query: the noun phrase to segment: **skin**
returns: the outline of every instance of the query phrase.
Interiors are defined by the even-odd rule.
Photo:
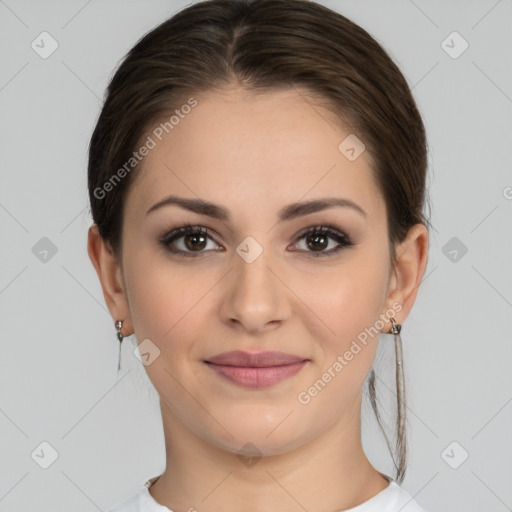
[[[145,158],[126,199],[122,236],[122,261],[118,261],[93,224],[89,230],[88,249],[113,320],[123,319],[123,335],[136,334],[137,343],[150,338],[161,354],[145,368],[160,397],[167,456],[167,469],[149,492],[160,503],[178,512],[196,509],[202,511],[331,511],[352,508],[386,488],[389,482],[370,464],[361,447],[361,389],[372,365],[379,340],[377,335],[306,405],[299,403],[297,394],[311,387],[360,334],[395,304],[402,305],[394,320],[403,323],[412,307],[427,264],[428,232],[424,225],[415,225],[397,249],[398,264],[391,266],[384,200],[373,179],[369,151],[365,151],[354,161],[349,161],[337,147],[350,132],[329,112],[294,89],[257,95],[235,88],[195,96],[199,104]],[[233,350],[278,350],[310,359],[301,372],[271,387],[260,389],[241,388],[218,375],[202,361],[220,353]],[[207,227],[212,235],[197,258],[169,254],[159,241],[166,233],[187,223]],[[366,212],[366,217],[349,207],[333,207],[290,220],[278,221],[278,210],[291,203],[333,196],[351,199]],[[327,252],[339,245],[331,237],[323,250],[296,237],[303,228],[332,223],[355,243],[332,256],[315,257],[315,250]],[[230,220],[219,220],[175,206],[166,206],[146,215],[146,210],[169,194],[206,200],[228,209]],[[249,264],[235,250],[248,235],[254,238],[264,251]],[[249,442],[258,448],[251,466],[236,454]],[[190,253],[195,249],[181,237],[173,245]],[[392,326],[388,319],[380,330],[387,333]]]

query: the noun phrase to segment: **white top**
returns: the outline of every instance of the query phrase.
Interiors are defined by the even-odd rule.
[[[401,488],[396,482],[386,475],[382,475],[390,482],[389,486],[365,502],[355,507],[339,512],[427,512],[417,504],[408,492]],[[109,510],[109,512],[173,512],[171,509],[158,503],[151,495],[148,490],[150,486],[158,477],[154,477],[146,482],[142,488],[133,497],[126,501]]]

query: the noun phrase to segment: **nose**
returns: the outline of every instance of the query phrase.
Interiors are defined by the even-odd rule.
[[[289,317],[291,309],[290,302],[291,293],[279,272],[278,266],[266,250],[250,263],[236,253],[234,257],[234,267],[226,278],[225,287],[222,298],[221,314],[224,321],[253,335],[273,329]]]

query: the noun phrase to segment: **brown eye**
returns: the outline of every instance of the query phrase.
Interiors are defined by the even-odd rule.
[[[207,239],[205,235],[198,233],[188,234],[183,236],[185,246],[192,251],[204,249]]]
[[[330,226],[318,226],[309,228],[301,233],[298,238],[299,241],[304,239],[306,249],[303,250],[315,257],[329,256],[334,255],[343,249],[356,245],[357,244],[352,243],[349,237],[342,232]],[[330,250],[326,250],[333,240],[336,244]]]
[[[305,239],[308,247],[315,251],[319,250],[326,249],[329,244],[329,237],[323,234],[316,234],[312,235],[308,235]]]
[[[209,234],[207,230],[201,227],[196,227],[189,225],[176,229],[165,235],[161,242],[164,247],[171,253],[189,257],[189,256],[194,257],[210,251],[205,249],[207,248],[209,239],[210,241],[215,242]]]

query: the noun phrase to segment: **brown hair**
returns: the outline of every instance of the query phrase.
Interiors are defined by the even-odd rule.
[[[372,159],[372,172],[386,203],[391,261],[396,264],[395,244],[404,240],[410,227],[417,223],[429,224],[423,212],[427,163],[427,143],[423,123],[405,78],[383,48],[364,29],[340,14],[310,0],[206,0],[188,6],[143,36],[128,53],[110,81],[102,110],[91,138],[89,149],[88,183],[92,217],[103,239],[109,243],[120,261],[124,198],[135,173],[127,165],[152,124],[185,102],[191,95],[238,85],[251,92],[268,92],[297,86],[311,92],[310,96],[325,104],[364,144]],[[402,376],[397,375],[398,432],[395,450],[396,480],[402,483],[406,468],[405,408]],[[389,441],[382,426],[375,399],[375,376],[372,368],[368,382],[371,401],[379,425],[389,446]]]

